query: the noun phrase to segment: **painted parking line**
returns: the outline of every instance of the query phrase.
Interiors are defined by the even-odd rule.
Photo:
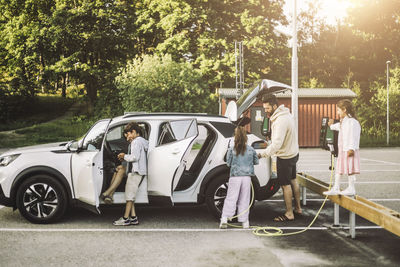
[[[356,184],[400,184],[400,181],[356,181]],[[339,184],[343,184],[345,185],[348,183],[345,181],[344,181]],[[329,180],[320,180],[327,183],[329,183]]]
[[[314,163],[310,162],[311,163],[305,163],[299,162],[298,165],[303,166],[324,166],[328,167],[330,165],[326,163],[316,163],[318,164]],[[387,164],[385,163],[361,163],[361,167],[370,166],[387,166]],[[396,165],[392,165],[395,166],[396,166],[400,165],[400,164]]]
[[[76,229],[54,229],[50,228],[40,229],[13,228],[0,228],[0,232],[211,232],[234,231],[248,231],[253,230],[252,228],[246,229],[237,229],[233,228],[229,229],[191,229],[186,228],[178,229],[180,228],[165,229],[159,228],[151,229],[153,228],[148,229],[144,229],[124,227],[125,228],[113,229],[100,229],[102,228],[94,229],[84,229],[80,228]],[[307,227],[280,227],[280,229],[285,230],[302,230]],[[329,229],[326,227],[311,227],[310,230],[324,230]]]
[[[397,198],[393,199],[384,199],[375,198],[371,199],[367,199],[371,201],[382,202],[395,202],[399,201],[400,203],[400,199]],[[281,199],[271,199],[267,200],[262,200],[262,202],[282,202],[285,200]],[[325,200],[326,199],[322,199],[316,198],[318,199],[313,199],[307,198],[307,203],[308,201],[312,202],[314,201],[317,202],[321,202]]]
[[[237,229],[233,228],[229,229],[189,229],[185,228],[181,229],[176,228],[172,229],[161,229],[163,228],[147,229],[131,228],[127,227],[118,229],[100,229],[102,228],[94,229],[84,229],[80,228],[76,229],[53,229],[49,228],[41,229],[12,228],[0,228],[0,232],[220,232],[247,231],[251,231],[259,227],[265,227],[263,226],[253,226],[253,228],[245,229]],[[382,229],[382,227],[378,226],[356,226],[355,229]],[[303,230],[308,227],[279,227],[279,229],[284,230]],[[311,227],[307,230],[326,230],[331,229],[328,227]],[[349,229],[349,227],[344,226],[343,229]]]
[[[370,161],[382,163],[394,165],[400,165],[399,163],[385,161],[379,160],[370,159],[366,158],[361,158],[361,160],[365,160]]]
[[[399,169],[391,170],[383,170],[379,169],[381,170],[362,170],[362,172],[400,172],[400,170]],[[309,170],[302,170],[302,172],[311,172],[326,173],[329,171],[325,170],[313,170],[307,169]]]

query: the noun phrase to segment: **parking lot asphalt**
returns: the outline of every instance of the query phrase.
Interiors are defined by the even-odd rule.
[[[0,208],[0,266],[44,265],[57,266],[180,266],[379,266],[400,266],[400,237],[393,234],[357,216],[356,221],[356,239],[348,237],[348,211],[340,209],[341,229],[332,229],[333,217],[333,204],[328,201],[317,219],[308,231],[296,235],[281,237],[260,237],[253,234],[251,230],[235,229],[219,230],[217,221],[209,215],[206,206],[147,207],[140,205],[137,209],[140,222],[139,226],[119,227],[112,226],[112,222],[122,214],[122,206],[102,207],[102,215],[98,216],[85,210],[73,209],[60,223],[48,225],[36,225],[28,222],[20,216],[19,212],[7,207]],[[400,212],[400,148],[361,149],[361,175],[357,176],[356,188],[358,194]],[[276,223],[272,222],[273,217],[282,213],[284,209],[281,191],[272,198],[255,204],[250,216],[251,225],[279,227],[286,233],[304,229],[312,220],[323,201],[323,197],[307,190],[307,205],[303,207],[304,214],[292,222]],[[329,153],[320,149],[301,149],[298,169],[319,179],[329,182],[330,174],[328,168],[330,161]],[[342,189],[346,186],[346,179],[342,179]]]

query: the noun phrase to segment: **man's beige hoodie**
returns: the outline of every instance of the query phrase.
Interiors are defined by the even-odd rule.
[[[272,144],[267,147],[263,156],[270,156],[275,155],[280,158],[285,159],[289,159],[295,157],[299,152],[298,138],[296,132],[294,119],[290,112],[288,108],[284,107],[284,105],[280,105],[275,111],[271,117],[272,129],[272,134],[271,138]]]

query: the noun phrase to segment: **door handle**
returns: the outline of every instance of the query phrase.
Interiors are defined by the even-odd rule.
[[[176,154],[180,153],[180,149],[178,148],[176,148],[172,150],[173,155],[174,154]]]

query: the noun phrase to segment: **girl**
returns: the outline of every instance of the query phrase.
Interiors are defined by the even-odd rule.
[[[334,184],[331,190],[324,192],[325,195],[335,195],[339,194],[344,195],[355,195],[355,186],[354,186],[356,178],[355,174],[360,174],[359,139],[360,141],[361,126],[355,117],[354,108],[350,100],[344,99],[346,100],[340,100],[337,104],[337,112],[340,118],[340,123],[333,124],[333,119],[329,120],[328,124],[332,130],[339,131],[338,146],[338,156]],[[348,187],[344,190],[340,192],[340,176],[345,173],[348,177]]]
[[[254,165],[258,165],[259,161],[256,152],[252,147],[247,145],[247,133],[243,126],[239,126],[235,129],[234,144],[234,148],[229,148],[227,155],[227,164],[230,169],[230,176],[227,195],[224,204],[220,224],[220,228],[227,228],[227,224],[228,218],[234,216],[237,207],[239,216],[238,221],[242,223],[243,228],[249,228],[249,211],[243,212],[249,207],[250,197],[251,176],[254,175]]]

